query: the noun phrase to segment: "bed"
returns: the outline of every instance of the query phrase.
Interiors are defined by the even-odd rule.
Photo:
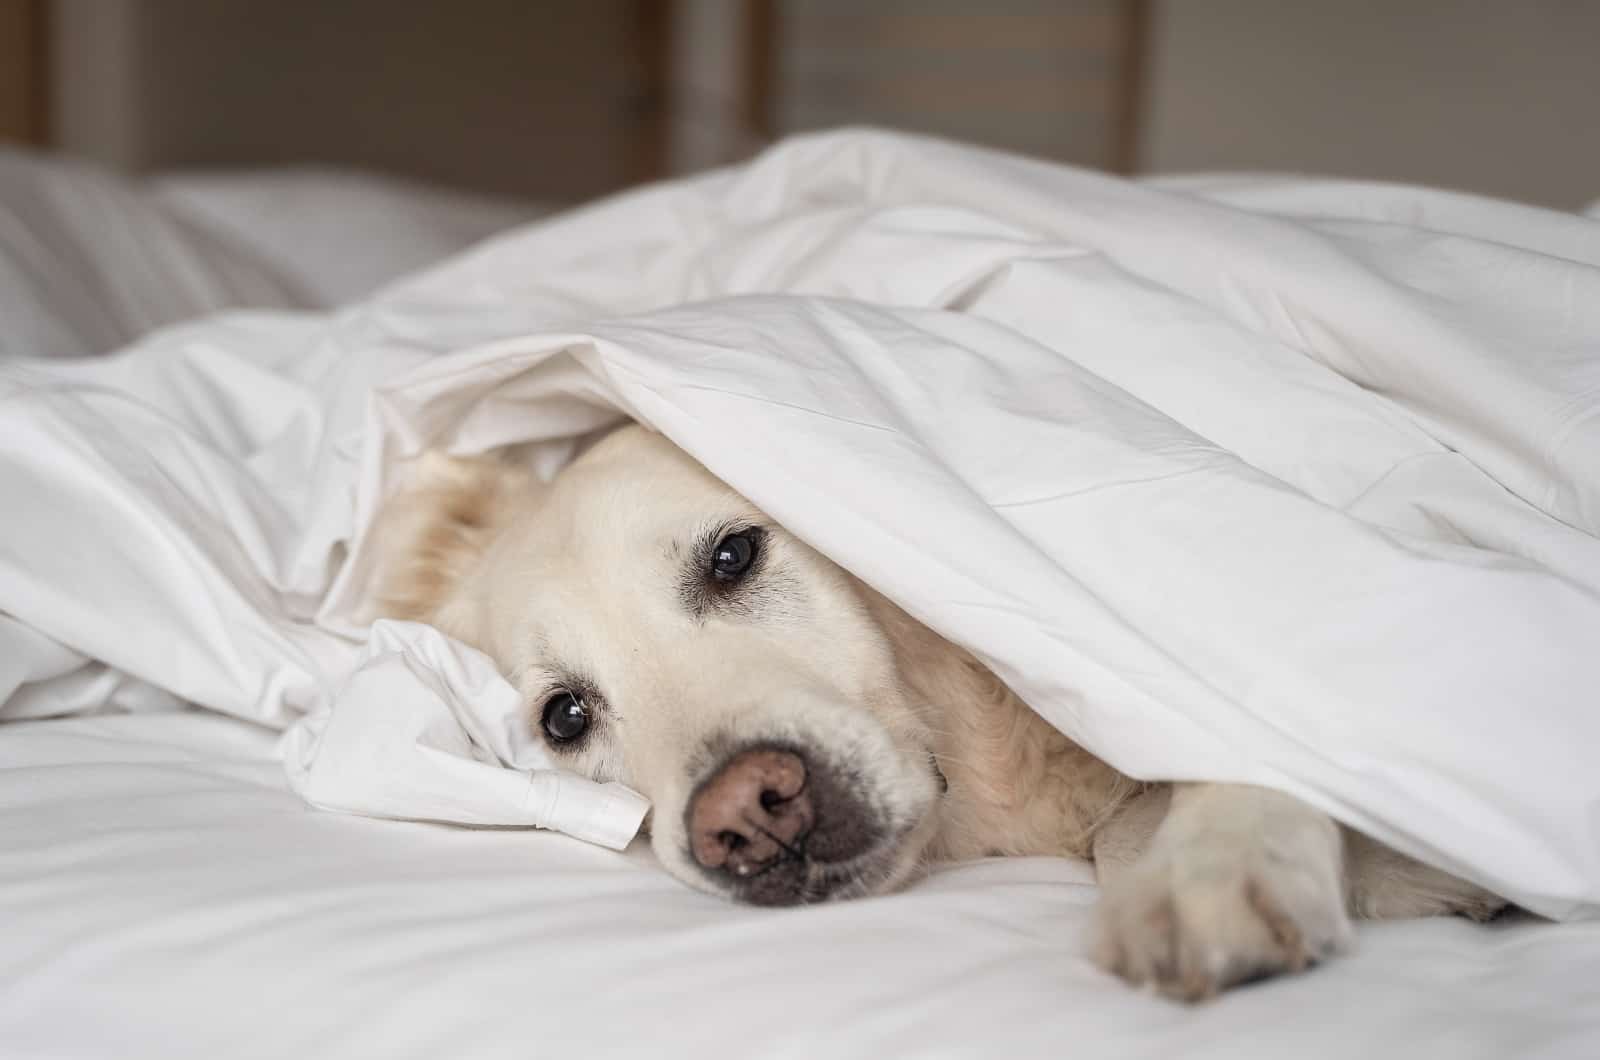
[[[733,908],[687,890],[654,867],[643,850],[617,854],[549,832],[475,830],[314,812],[286,788],[270,732],[232,720],[189,712],[10,723],[0,745],[0,901],[8,925],[0,960],[0,1052],[12,1057],[308,1057],[693,1056],[726,1050],[763,1057],[999,1056],[1305,1056],[1583,1057],[1594,1052],[1600,927],[1511,920],[1483,928],[1453,919],[1365,927],[1358,952],[1303,979],[1253,987],[1196,1010],[1133,993],[1085,961],[1082,942],[1095,892],[1087,866],[1059,859],[995,860],[946,869],[902,896],[775,913]]]
[[[1571,804],[1531,849],[1572,873],[1519,868],[1511,854],[1477,849],[1551,807],[1531,795],[1503,820],[1462,823],[1432,855],[1502,877],[1564,923],[1520,913],[1486,926],[1443,920],[1365,925],[1355,954],[1304,977],[1254,986],[1193,1009],[1129,991],[1083,957],[1095,889],[1088,865],[1060,859],[993,860],[946,867],[899,896],[777,912],[737,908],[687,890],[656,868],[644,842],[617,853],[549,831],[381,819],[313,810],[289,785],[280,730],[294,720],[293,696],[215,692],[199,654],[145,666],[74,640],[11,579],[0,620],[0,954],[0,1056],[483,1057],[540,1055],[959,1056],[1318,1056],[1585,1057],[1600,1051],[1600,923],[1584,913],[1594,894],[1590,789],[1568,789]],[[330,315],[342,336],[375,320],[413,344],[396,354],[412,370],[431,357],[426,344],[477,346],[475,366],[526,354],[504,336],[569,324],[618,280],[617,258],[589,257],[557,278],[504,272],[523,250],[515,233],[407,281],[399,274],[535,212],[512,203],[423,209],[416,191],[340,178],[115,186],[99,174],[43,175],[33,159],[12,161],[61,196],[81,178],[106,216],[171,229],[166,243],[78,240],[75,247],[138,254],[141,289],[118,297],[124,311],[83,324],[62,298],[10,302],[0,351],[84,358],[130,341],[145,329],[234,306],[278,307],[273,334],[294,340],[318,311],[379,289],[363,310]],[[1150,189],[1175,211],[1189,200],[1218,204],[1213,218],[1306,218],[1377,245],[1426,213],[1431,228],[1524,247],[1577,269],[1600,256],[1594,225],[1533,210],[1488,209],[1464,196],[1254,179],[1199,178]],[[737,188],[745,203],[771,204],[796,174],[827,172],[819,202],[831,210],[855,174],[869,184],[971,162],[1002,182],[1011,163],[922,141],[853,133],[803,139],[755,162]],[[819,258],[770,254],[804,236],[781,223],[741,245],[769,288],[791,283],[893,303],[913,296],[879,274],[907,226],[978,245],[1016,233],[973,230],[970,216],[931,209],[901,211],[859,239],[854,269],[807,273]],[[369,263],[332,251],[365,245],[372,229],[320,241],[285,239],[277,219],[316,216],[318,201],[348,220],[366,203],[389,242],[411,247]],[[663,246],[685,218],[649,194],[723,198],[725,173],[598,208],[661,221]],[[1369,811],[1358,784],[1318,772],[1305,793],[1349,818]],[[693,442],[693,406],[654,405],[617,383],[619,399]],[[586,326],[596,345],[626,348],[671,318]],[[727,262],[703,257],[661,283],[699,295]],[[555,439],[603,425],[613,410],[565,376],[561,385],[594,398]],[[507,441],[493,417],[460,422],[460,444],[482,448]],[[1551,569],[1591,556],[1579,538],[1540,539]],[[1429,813],[1421,807],[1374,823],[1414,842]],[[595,222],[590,210],[529,231],[529,246]],[[1320,763],[1316,749],[1295,751],[1252,735],[1265,761]],[[1548,499],[1573,526],[1590,514],[1581,490]],[[176,349],[216,333],[163,330],[140,347]],[[126,257],[79,274],[86,290],[122,279]],[[1075,721],[1118,753],[1128,753],[1087,708]],[[1591,847],[1550,855],[1587,818]],[[971,274],[951,302],[984,296]],[[431,218],[408,233],[395,227],[401,215]],[[1570,335],[1592,326],[1574,305]],[[409,408],[424,423],[430,407],[420,395]],[[248,331],[254,315],[218,318]],[[1170,746],[1137,764],[1159,768]],[[1220,752],[1214,770],[1240,768]]]

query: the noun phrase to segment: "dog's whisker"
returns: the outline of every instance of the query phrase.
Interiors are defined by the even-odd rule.
[[[744,822],[774,842],[791,857],[798,861],[804,861],[804,853],[763,826],[748,815],[744,815]]]

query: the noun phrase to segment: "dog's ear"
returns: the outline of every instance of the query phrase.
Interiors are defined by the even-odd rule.
[[[371,537],[377,551],[375,600],[379,617],[433,621],[453,590],[469,575],[519,502],[524,502],[540,486],[530,473],[492,456],[456,457],[429,450],[411,464],[406,482],[383,506]]]

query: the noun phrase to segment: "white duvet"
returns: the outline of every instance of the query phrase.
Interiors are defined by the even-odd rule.
[[[1121,768],[1139,776],[1247,781],[1281,787],[1386,840],[1556,918],[1600,910],[1600,224],[1580,218],[1419,189],[1298,182],[1141,185],[942,143],[870,132],[791,140],[743,168],[642,191],[518,232],[339,314],[240,313],[176,327],[100,363],[8,362],[0,372],[0,718],[191,703],[280,728],[301,723],[285,747],[302,783],[333,718],[384,719],[383,704],[346,681],[363,660],[364,527],[404,460],[429,445],[472,452],[517,443],[548,472],[586,435],[628,415],[663,431],[782,523],[986,661],[1047,719]],[[492,775],[542,765],[470,738],[483,719],[423,673],[414,684],[417,743],[454,756],[472,812],[446,813],[433,753],[374,762],[344,757],[342,806],[393,815],[480,821]]]

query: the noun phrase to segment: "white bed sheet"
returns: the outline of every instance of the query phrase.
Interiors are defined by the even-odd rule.
[[[900,896],[784,911],[739,908],[685,889],[655,867],[642,841],[620,855],[555,834],[388,822],[311,811],[286,788],[267,729],[194,712],[9,724],[0,748],[0,1055],[9,1058],[418,1058],[424,1060],[551,1056],[932,1057],[1314,1057],[1591,1058],[1600,1054],[1600,923],[1417,921],[1363,929],[1355,955],[1302,977],[1252,986],[1193,1010],[1141,995],[1095,970],[1081,954],[1094,892],[1087,865],[1053,858],[992,861],[945,870]]]

